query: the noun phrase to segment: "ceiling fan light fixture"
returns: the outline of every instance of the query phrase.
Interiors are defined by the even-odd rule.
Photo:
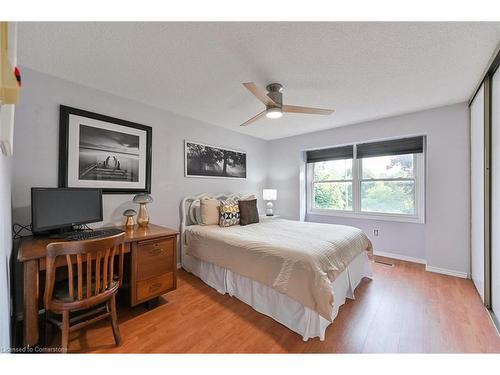
[[[276,119],[282,117],[283,115],[281,108],[275,107],[270,107],[272,108],[268,108],[266,112],[266,117],[272,119]]]
[[[330,115],[335,111],[331,109],[327,109],[311,107],[291,105],[284,105],[282,96],[283,86],[278,83],[274,83],[267,85],[266,90],[262,90],[254,82],[247,82],[242,85],[263,104],[265,105],[265,109],[260,112],[259,113],[243,123],[239,126],[247,126],[255,122],[265,116],[270,119],[276,119],[282,117],[284,113],[313,114],[311,115]]]

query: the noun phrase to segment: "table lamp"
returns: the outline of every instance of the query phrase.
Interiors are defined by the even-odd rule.
[[[142,194],[138,194],[133,198],[133,202],[139,204],[139,213],[137,219],[137,223],[142,227],[146,227],[149,223],[149,215],[146,208],[146,205],[154,201],[153,200],[153,199],[149,194],[145,193],[140,193]]]
[[[263,200],[268,201],[266,205],[266,216],[272,216],[274,215],[273,210],[273,205],[272,201],[276,201],[277,199],[277,190],[275,189],[263,189]]]
[[[134,210],[132,209],[128,209],[124,211],[123,216],[127,217],[125,225],[127,229],[130,229],[134,227],[135,225],[134,219],[133,217],[138,213]]]

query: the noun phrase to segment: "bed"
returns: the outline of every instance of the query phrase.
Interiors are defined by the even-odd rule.
[[[281,219],[263,219],[260,223],[222,228],[217,225],[200,226],[200,200],[206,198],[243,200],[249,195],[239,194],[228,194],[222,195],[202,194],[184,198],[181,207],[181,264],[185,270],[195,275],[222,294],[228,294],[239,299],[261,313],[265,314],[302,336],[304,341],[316,337],[324,341],[326,328],[332,323],[347,298],[354,299],[354,291],[364,277],[372,278],[372,270],[368,255],[372,250],[370,241],[362,231],[354,227],[304,222]]]

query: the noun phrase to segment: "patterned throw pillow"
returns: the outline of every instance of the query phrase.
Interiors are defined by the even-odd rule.
[[[238,203],[232,200],[227,200],[225,201],[221,201],[219,208],[219,225],[222,227],[228,227],[234,225],[239,225],[240,221],[240,213]]]

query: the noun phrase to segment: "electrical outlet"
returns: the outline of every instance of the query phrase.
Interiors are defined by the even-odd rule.
[[[379,230],[378,229],[374,229],[373,233],[375,234],[373,235],[378,237],[379,233]]]

